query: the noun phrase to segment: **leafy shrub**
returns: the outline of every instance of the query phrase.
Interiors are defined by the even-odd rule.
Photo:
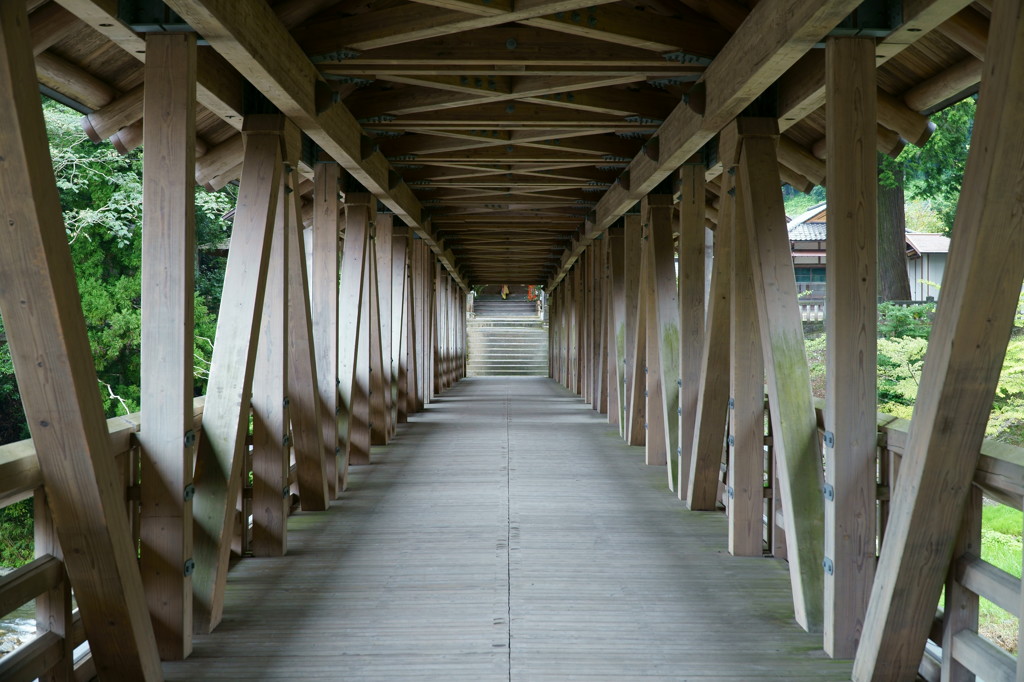
[[[32,499],[26,499],[4,508],[0,509],[0,566],[7,567],[18,567],[32,561],[34,554],[34,531],[32,513]]]
[[[927,339],[930,335],[935,306],[934,302],[907,306],[897,305],[891,302],[884,302],[878,305],[878,334],[880,338],[900,338],[909,337]]]

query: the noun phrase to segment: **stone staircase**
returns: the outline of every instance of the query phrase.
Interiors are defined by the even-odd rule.
[[[548,376],[548,324],[537,317],[536,303],[523,300],[499,300],[478,299],[474,304],[475,316],[470,318],[467,323],[468,358],[467,376]]]

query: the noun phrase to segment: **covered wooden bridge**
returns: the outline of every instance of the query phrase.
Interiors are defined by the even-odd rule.
[[[1024,5],[1018,0],[367,0],[5,0],[0,3],[0,307],[33,440],[0,448],[0,501],[35,497],[37,561],[0,580],[0,603],[8,609],[36,598],[40,637],[0,660],[2,680],[271,678],[666,679],[1023,679],[1016,659],[977,634],[978,594],[1019,615],[1022,583],[979,559],[981,494],[1022,507],[1024,451],[982,441],[1024,274]],[[875,415],[875,155],[928,141],[929,113],[980,90],[978,116],[937,317],[912,424]],[[86,133],[126,151],[144,145],[142,414],[104,420],[47,146],[39,90],[82,111]],[[464,380],[466,294],[472,284],[543,284],[549,304],[551,380]],[[812,401],[780,186],[829,186],[828,393],[822,406]],[[214,190],[238,180],[238,197],[207,395],[193,397],[194,183]],[[88,640],[90,653],[76,661],[72,648]]]

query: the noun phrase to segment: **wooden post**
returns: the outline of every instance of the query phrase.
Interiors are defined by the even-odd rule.
[[[251,399],[253,425],[252,448],[252,507],[253,527],[251,548],[255,556],[283,556],[287,551],[287,520],[291,497],[287,494],[290,450],[288,393],[288,333],[289,325],[288,286],[289,244],[288,233],[291,229],[287,194],[288,178],[283,172],[279,184],[275,223],[272,232],[270,258],[264,284],[265,288]]]
[[[705,253],[706,249],[704,164],[702,160],[694,159],[680,168],[681,191],[679,227],[679,310],[681,337],[680,362],[682,385],[680,395],[678,475],[678,490],[681,496],[687,494],[700,386],[700,378],[705,326]]]
[[[624,227],[615,224],[605,233],[608,240],[608,270],[609,286],[608,307],[609,361],[609,423],[617,425],[621,436],[625,420],[623,414],[626,401],[623,388],[625,384],[625,374],[624,363],[626,356],[625,350],[626,332],[626,301],[624,287]]]
[[[193,427],[194,278],[195,240],[194,203],[195,145],[195,34],[148,34],[146,74],[151,86],[145,90],[145,108],[151,121],[160,121],[144,130],[146,153],[143,157],[143,240],[142,269],[141,416],[144,427],[138,435],[141,453],[140,566],[160,655],[163,660],[182,660],[192,652],[192,580],[183,568],[192,557],[192,504],[184,492],[192,485]]]
[[[390,441],[394,430],[392,387],[393,381],[392,374],[393,358],[392,343],[393,335],[392,331],[393,315],[392,256],[393,214],[383,213],[377,215],[376,226],[376,261],[379,313],[382,373],[380,378],[382,399],[384,407],[382,428],[385,442]]]
[[[573,354],[572,371],[573,375],[572,388],[573,392],[582,397],[584,388],[583,384],[586,358],[585,337],[585,326],[586,322],[585,309],[586,301],[584,268],[584,263],[582,259],[576,263],[573,273],[573,321],[572,340]]]
[[[71,586],[67,576],[66,569],[62,568],[63,578],[57,585],[36,597],[35,602],[37,635],[48,631],[63,639],[61,657],[40,680],[40,682],[65,682],[74,678],[72,601]],[[37,559],[48,555],[63,561],[64,557],[60,545],[54,520],[47,503],[45,488],[41,486],[34,491],[33,503],[34,554]],[[187,604],[191,606],[191,595],[190,590],[187,594]]]
[[[335,443],[323,440],[322,426],[325,419],[333,420],[333,415],[324,415],[319,397],[319,380],[315,354],[309,283],[299,187],[301,179],[297,171],[300,140],[298,129],[290,124],[289,162],[291,191],[287,196],[292,224],[288,232],[288,267],[287,290],[289,314],[288,335],[288,354],[289,364],[287,390],[300,502],[303,511],[320,511],[328,509],[330,501],[328,464],[335,459]]]
[[[159,656],[125,512],[123,490],[110,449],[109,440],[50,159],[38,91],[25,85],[36,81],[24,2],[0,3],[0,171],[0,304],[22,401],[59,538],[100,675],[113,679],[162,680]]]
[[[366,335],[360,334],[360,340],[366,339],[369,345],[367,355],[360,355],[368,361],[367,389],[366,393],[369,409],[368,425],[370,433],[370,443],[374,445],[387,445],[387,422],[385,397],[384,364],[382,356],[382,324],[384,317],[380,305],[379,294],[380,290],[376,231],[377,219],[374,219],[374,235],[370,241],[365,285],[366,301],[364,322],[367,324]],[[390,234],[387,243],[390,248]]]
[[[600,413],[608,412],[608,391],[607,380],[608,368],[607,297],[609,293],[606,283],[607,273],[607,262],[608,238],[603,238],[596,243],[597,249],[595,269],[595,297],[594,312],[595,316],[594,333],[596,358],[594,376],[594,409]]]
[[[340,165],[322,157],[314,169],[314,197],[312,284],[311,311],[315,341],[318,384],[320,397],[323,440],[327,456],[326,469],[329,497],[335,500],[339,491],[339,456],[341,452],[338,430],[339,403],[338,388],[339,237],[338,232],[339,209],[338,186],[340,178]]]
[[[369,225],[368,202],[372,199],[369,195],[350,192],[346,195],[345,210],[345,235],[339,301],[338,375],[339,379],[340,413],[339,431],[342,453],[341,473],[342,481],[346,483],[348,464],[352,461],[353,415],[358,337],[361,317],[366,248],[368,239]]]
[[[624,277],[625,315],[625,372],[624,395],[627,399],[624,408],[624,422],[623,431],[626,442],[631,445],[643,445],[645,440],[644,421],[644,401],[636,398],[642,398],[643,384],[643,371],[646,361],[646,337],[644,333],[643,310],[634,303],[638,298],[640,283],[642,235],[641,216],[632,214],[624,217]]]
[[[375,321],[371,313],[371,306],[375,304],[372,281],[374,275],[373,228],[375,209],[375,199],[370,195],[365,195],[368,202],[366,217],[367,236],[362,257],[359,314],[354,347],[354,368],[351,398],[349,435],[350,439],[349,458],[350,464],[357,465],[369,464],[372,441],[372,430],[371,426],[372,412],[370,391],[372,378],[372,347],[371,328]]]
[[[1019,115],[1024,106],[1024,6],[1012,0],[995,0],[975,126],[940,299],[905,452],[892,496],[890,517],[853,672],[855,680],[876,679],[882,675],[911,678],[917,670],[963,513],[1014,318],[1024,270],[1024,203],[1019,183],[1024,174],[1024,138],[1019,131]]]
[[[416,262],[417,253],[416,240],[410,230],[406,249],[407,257],[405,307],[405,334],[407,367],[406,372],[406,414],[412,414],[423,408],[419,402],[419,367],[418,348],[419,324],[416,314],[416,302],[418,298],[415,290],[416,282],[414,275],[417,267]]]
[[[736,206],[735,191],[735,173],[725,172],[722,176],[722,192],[719,210],[719,227],[714,234],[714,253],[703,348],[701,354],[695,421],[689,448],[690,460],[688,465],[680,466],[680,477],[684,471],[689,475],[684,488],[682,477],[679,485],[680,498],[685,500],[690,510],[715,510],[718,500],[718,483],[728,415],[729,386],[721,379],[730,374],[729,353],[731,332],[730,315],[732,293],[732,251],[735,246],[731,227]],[[731,126],[722,131],[719,144],[719,156],[731,169],[736,143],[735,132]],[[689,300],[697,295],[691,290]],[[693,287],[699,286],[699,282],[692,282]]]
[[[829,227],[826,245],[826,332],[827,338],[825,426],[825,483],[830,486],[825,495],[825,556],[834,568],[824,574],[824,650],[835,658],[852,658],[856,651],[874,575],[876,543],[877,433],[876,419],[877,253],[876,198],[877,189],[876,126],[875,39],[829,37],[826,42],[826,118],[828,155],[826,163],[829,186]]]
[[[776,151],[778,132],[776,119],[739,119],[737,125],[742,144],[740,163],[741,184],[749,229],[748,233],[771,410],[773,441],[781,489],[774,492],[783,496],[787,549],[796,620],[805,630],[816,631],[822,627],[823,591],[823,509],[821,453],[803,339],[802,323],[799,311],[791,252],[781,194]]]
[[[214,346],[195,471],[196,494],[193,500],[195,571],[193,575],[194,609],[194,631],[201,633],[209,632],[220,622],[223,610],[223,597],[236,503],[241,486],[242,456],[248,429],[248,419],[260,314],[263,303],[272,229],[277,204],[281,166],[281,134],[283,119],[278,116],[249,116],[242,126],[247,142],[218,323],[219,334]]]
[[[638,335],[638,341],[642,333],[645,345],[645,360],[643,368],[642,380],[644,403],[645,433],[645,462],[649,465],[667,465],[669,459],[666,447],[667,437],[666,433],[667,427],[662,388],[662,379],[657,312],[657,295],[653,262],[654,255],[650,246],[650,226],[645,224],[641,260],[638,307],[643,309],[643,330]]]
[[[731,197],[724,197],[732,207],[732,225],[719,222],[718,232],[733,230],[732,271],[730,305],[731,317],[729,326],[731,335],[729,360],[731,405],[729,422],[730,426],[728,509],[728,541],[730,553],[737,556],[762,556],[765,457],[764,446],[764,364],[749,250],[748,224],[744,204]],[[736,194],[742,195],[742,187],[737,187]]]
[[[408,228],[393,225],[392,245],[391,274],[390,285],[392,289],[391,298],[392,304],[391,337],[391,392],[394,409],[395,424],[408,422],[407,400],[408,392],[408,345],[406,341],[408,330],[406,325],[408,300],[407,274]]]
[[[675,491],[676,482],[672,464],[677,461],[679,449],[679,432],[678,428],[680,373],[680,325],[677,280],[673,239],[673,197],[667,195],[648,195],[642,202],[642,213],[648,222],[648,258],[650,289],[649,309],[652,314],[648,322],[649,336],[659,356],[661,411],[663,430],[661,445],[664,449],[669,491]],[[648,410],[648,421],[652,417]]]

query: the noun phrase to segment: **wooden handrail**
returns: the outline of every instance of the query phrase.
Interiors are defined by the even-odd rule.
[[[0,616],[4,616],[34,599],[39,595],[57,586],[64,579],[63,562],[50,555],[45,555],[0,578]]]
[[[0,507],[5,507],[30,496],[35,489],[43,484],[32,438],[24,440],[0,446],[0,503]],[[140,412],[108,419],[107,424],[111,442],[111,452],[114,456],[127,452],[132,446],[132,436],[137,433],[141,427],[141,417]],[[194,398],[193,407],[193,414],[198,426],[201,421],[206,396]]]

